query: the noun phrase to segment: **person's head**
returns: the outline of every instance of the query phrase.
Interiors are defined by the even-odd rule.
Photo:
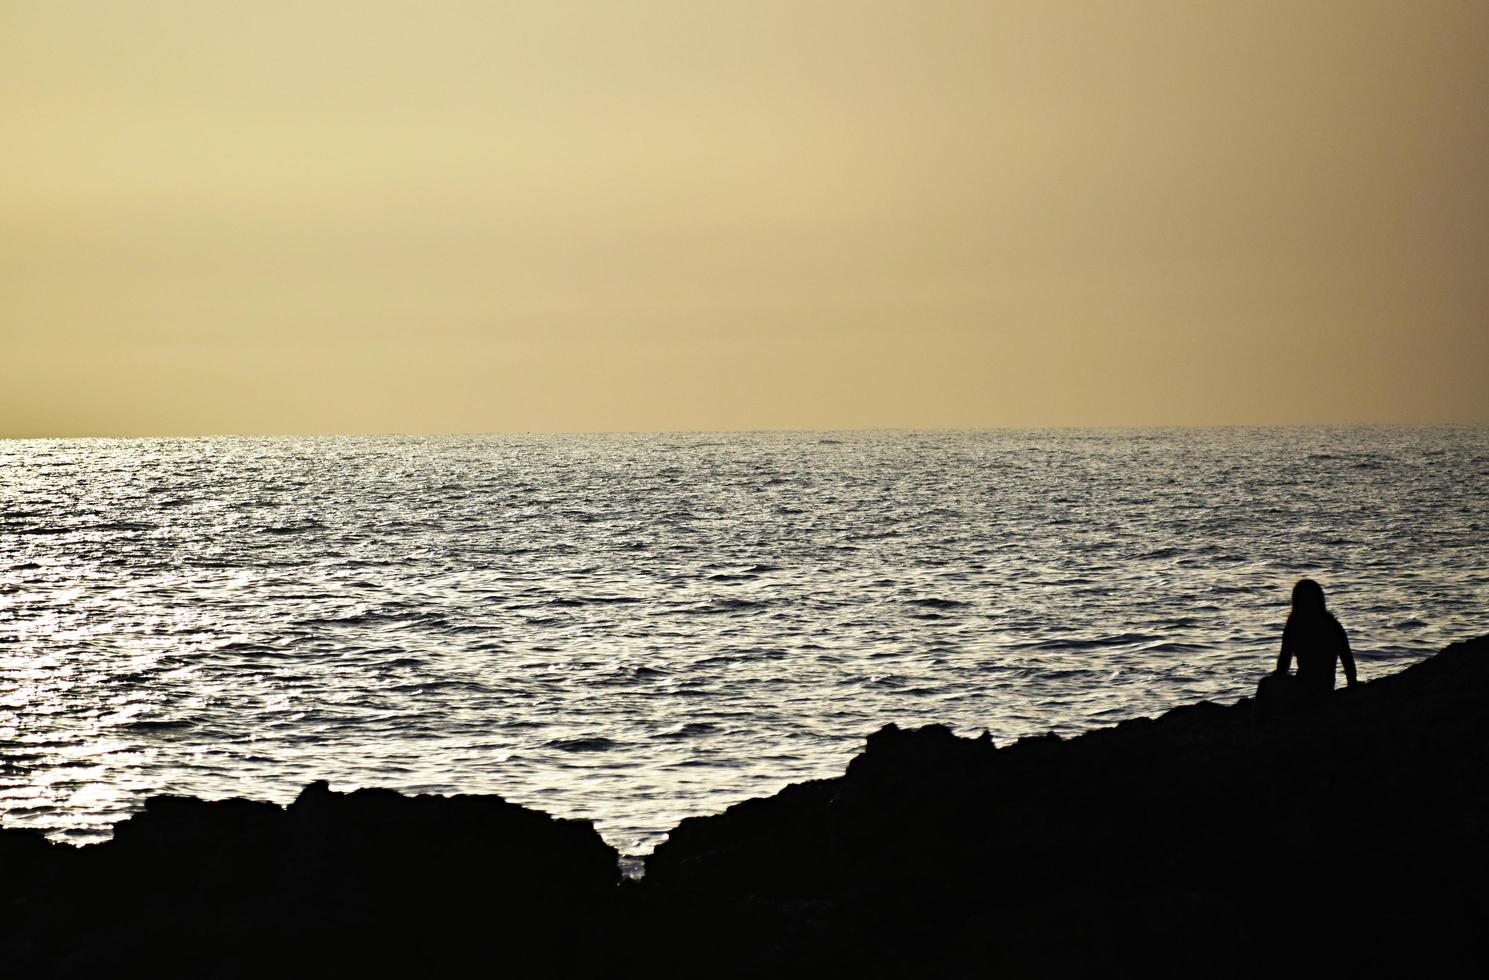
[[[1308,615],[1313,614],[1320,614],[1326,611],[1325,598],[1322,588],[1316,581],[1309,579],[1301,579],[1294,586],[1292,591],[1291,606],[1292,614]]]

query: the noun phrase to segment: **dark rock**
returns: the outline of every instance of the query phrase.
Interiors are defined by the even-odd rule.
[[[868,944],[873,959],[912,975],[1250,975],[1302,968],[1419,971],[1425,963],[1486,965],[1486,873],[1489,869],[1489,639],[1460,644],[1399,674],[1304,705],[1262,713],[1251,700],[1228,707],[1205,702],[1071,739],[1025,739],[1001,749],[933,727],[908,732],[889,726],[874,735],[843,777],[806,784],[682,825],[647,862],[647,882],[707,900],[738,896],[830,910],[805,947],[828,959],[844,943]]]
[[[335,794],[324,782],[308,786],[289,808],[243,800],[208,801],[170,796],[153,798],[106,842],[75,851],[14,830],[0,834],[0,868],[30,882],[23,902],[14,900],[0,932],[20,976],[134,975],[230,977],[319,972],[387,975],[464,972],[471,964],[497,960],[518,971],[533,967],[576,975],[598,975],[610,958],[605,945],[572,942],[575,928],[599,938],[616,918],[617,855],[585,821],[559,820],[491,796],[404,796],[384,789]]]
[[[536,975],[572,977],[817,976],[898,977],[1045,976],[1482,975],[1489,961],[1489,638],[1455,646],[1399,674],[1305,704],[1279,707],[1270,691],[1230,706],[1201,702],[1064,741],[1049,735],[996,748],[989,738],[961,739],[942,727],[879,730],[841,777],[804,783],[680,825],[649,860],[643,882],[620,882],[616,855],[585,821],[558,820],[490,796],[404,796],[384,789],[339,793],[315,782],[290,806],[158,796],[105,843],[75,850],[20,830],[1,831],[0,975],[26,977],[156,976],[163,977]]]

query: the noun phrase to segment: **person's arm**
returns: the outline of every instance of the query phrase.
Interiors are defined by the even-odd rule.
[[[1345,628],[1339,625],[1340,655],[1346,678],[1347,688],[1354,688],[1357,682],[1356,667]]]
[[[1293,654],[1292,650],[1291,621],[1284,628],[1279,656],[1275,673],[1285,675],[1290,668]],[[1353,677],[1353,669],[1352,664],[1349,670]]]

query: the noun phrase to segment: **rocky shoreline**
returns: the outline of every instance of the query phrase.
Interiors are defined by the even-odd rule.
[[[710,817],[685,820],[647,861],[643,881],[621,880],[617,855],[586,821],[562,820],[489,796],[407,797],[381,789],[339,794],[316,782],[289,805],[157,796],[104,843],[77,849],[19,829],[0,830],[0,975],[15,977],[361,975],[770,976],[811,970],[826,976],[1244,976],[1319,971],[1366,974],[1485,971],[1489,948],[1489,637],[1454,645],[1424,662],[1303,709],[1264,713],[1251,698],[1229,706],[1203,702],[1066,740],[1047,735],[1002,747],[937,728],[879,730],[841,777],[801,783]]]

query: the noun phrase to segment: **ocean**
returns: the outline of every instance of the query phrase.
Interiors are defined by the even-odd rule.
[[[679,821],[807,779],[836,775],[879,726],[936,724],[1005,741],[1050,730],[1065,736],[1195,700],[1245,697],[1274,662],[1292,581],[1316,577],[1351,637],[1363,680],[1392,672],[1455,641],[1489,632],[1489,428],[1289,428],[0,441],[0,816],[78,843],[98,840],[153,793],[290,800],[307,781],[435,793],[491,793],[562,816],[589,818],[627,856],[644,855]]]

